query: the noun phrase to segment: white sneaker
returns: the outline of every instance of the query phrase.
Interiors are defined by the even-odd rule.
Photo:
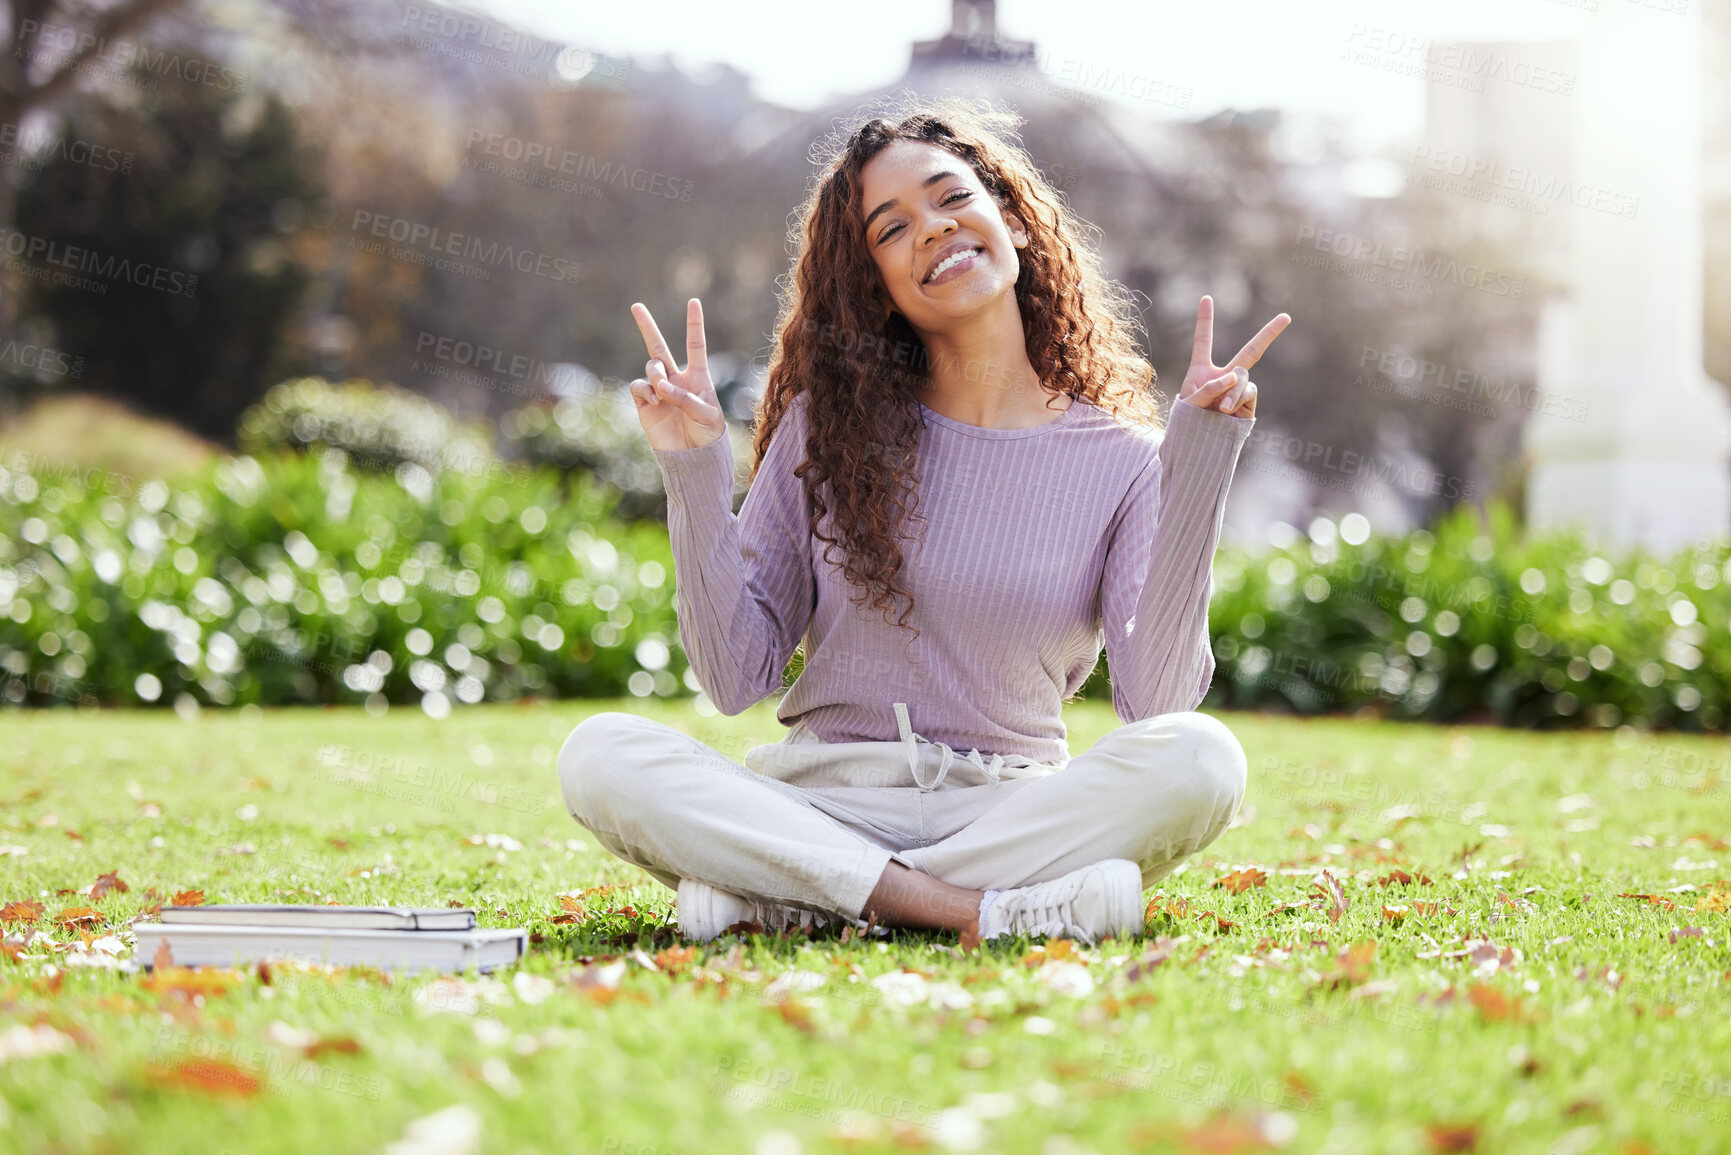
[[[797,927],[823,928],[831,922],[830,916],[801,908],[778,904],[758,903],[695,879],[683,878],[677,891],[676,910],[677,923],[680,934],[691,941],[708,942],[725,933],[730,927],[743,922],[757,922],[770,934]]]
[[[1138,932],[1143,928],[1142,879],[1140,867],[1127,859],[1107,859],[1048,882],[1001,891],[986,908],[981,918],[980,939],[1021,934],[1071,938],[1090,944],[1103,935],[1124,936]]]

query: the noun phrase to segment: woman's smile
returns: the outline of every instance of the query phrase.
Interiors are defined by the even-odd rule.
[[[943,248],[925,276],[923,283],[928,287],[949,282],[963,275],[975,265],[979,256],[985,252],[985,246],[972,242],[957,242]]]

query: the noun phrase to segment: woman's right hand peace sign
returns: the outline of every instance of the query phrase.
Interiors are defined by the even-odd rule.
[[[633,303],[631,310],[651,357],[646,367],[646,376],[632,381],[629,387],[642,425],[653,450],[675,450],[694,448],[709,444],[726,433],[726,422],[708,371],[703,318],[699,300],[692,297],[687,306],[686,369],[680,370],[648,309],[642,303]]]

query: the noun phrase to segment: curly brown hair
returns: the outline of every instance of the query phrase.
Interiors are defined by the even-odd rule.
[[[1002,209],[1024,221],[1031,241],[1020,252],[1015,294],[1026,333],[1026,352],[1047,391],[1094,403],[1124,423],[1159,429],[1162,421],[1150,393],[1156,376],[1133,339],[1140,324],[1129,293],[1105,275],[1101,258],[1086,236],[1091,227],[1073,212],[1034,164],[1018,138],[1023,117],[987,103],[901,95],[857,111],[851,128],[845,125],[813,147],[813,161],[820,167],[790,235],[796,255],[792,275],[781,279],[780,309],[765,390],[755,410],[753,480],[782,417],[798,393],[807,393],[807,459],[797,470],[812,505],[811,532],[845,554],[844,576],[856,591],[854,601],[887,614],[901,597],[908,603],[895,623],[907,630],[914,597],[897,580],[905,561],[898,532],[903,518],[919,518],[915,467],[922,417],[917,396],[930,374],[925,345],[891,302],[863,238],[862,169],[886,147],[901,140],[935,145],[965,160]],[[831,511],[835,536],[823,535],[818,524]]]

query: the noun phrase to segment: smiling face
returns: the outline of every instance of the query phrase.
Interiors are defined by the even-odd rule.
[[[1013,292],[1019,269],[1016,249],[1027,246],[1028,234],[1016,214],[1002,210],[966,160],[944,149],[920,142],[898,141],[885,148],[862,168],[863,240],[878,269],[891,302],[919,333],[945,330],[955,320],[981,312],[998,299]]]

